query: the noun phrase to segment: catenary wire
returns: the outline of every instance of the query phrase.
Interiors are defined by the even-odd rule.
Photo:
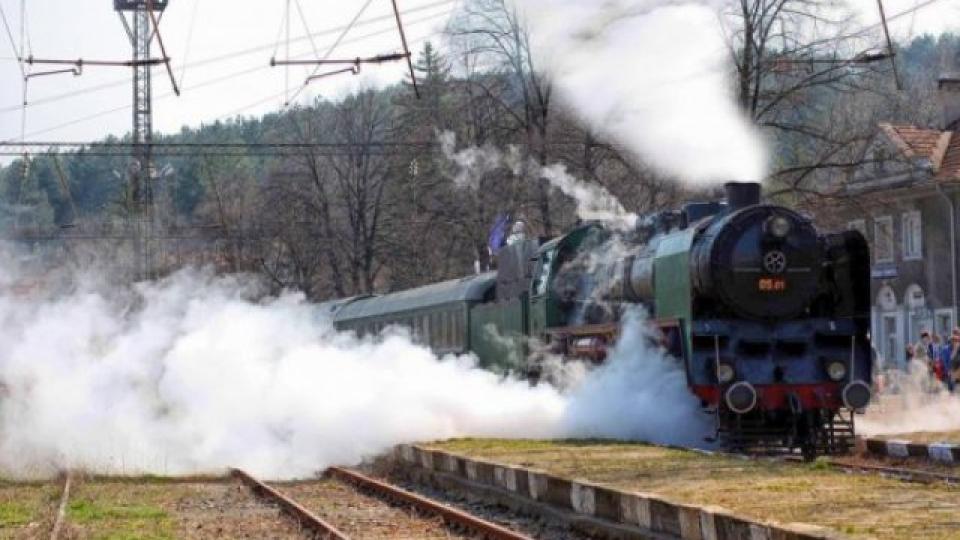
[[[131,108],[131,104],[125,104],[88,115],[70,120],[63,123],[27,133],[26,138],[47,133],[78,124]],[[183,89],[184,92],[197,89],[259,71],[269,69],[269,65],[261,65],[202,82]],[[343,43],[354,43],[393,31],[395,27],[391,27],[343,41]],[[449,13],[441,13],[426,16],[416,20],[408,22],[409,26],[431,21],[449,15]],[[156,100],[165,99],[173,96],[172,91],[156,96]],[[246,110],[267,100],[266,99],[247,106],[240,110]],[[421,41],[437,34],[433,33],[416,40]],[[271,96],[275,99],[283,94]]]
[[[4,9],[3,8],[2,2],[0,2],[0,16],[8,38],[15,55],[18,57],[18,65],[22,76],[26,79],[26,73],[21,59],[22,53],[17,47],[15,38],[11,29]]]
[[[181,67],[181,72],[179,86],[183,88],[183,83],[188,65],[188,59],[196,22],[198,15],[198,7],[201,1],[202,0],[194,0],[193,8],[190,19],[183,58],[183,64]]]
[[[333,52],[340,44],[348,32],[355,26],[357,22],[372,2],[372,0],[366,0],[363,5],[352,20],[350,22],[342,31],[335,42],[331,45],[322,58],[324,60],[328,59]],[[288,106],[296,99],[306,86],[306,83],[299,87],[295,93],[291,97],[287,99],[284,107]],[[316,66],[310,76],[311,77],[315,76],[318,72],[321,66]]]
[[[268,50],[275,45],[279,45],[279,36],[276,41],[230,52],[184,64],[181,68],[194,68],[217,63],[236,58],[259,53]],[[129,78],[123,78],[88,87],[34,100],[30,104],[31,108],[86,94],[97,92],[105,89],[129,84]],[[408,9],[402,13],[408,15],[425,11],[455,3],[456,0],[439,0]],[[358,22],[357,27],[367,26],[385,21],[390,21],[394,18],[392,14],[368,18]],[[345,25],[325,29],[317,32],[311,37],[320,37],[343,31]],[[20,111],[20,105],[0,107],[0,114]],[[290,43],[296,43],[308,40],[309,36],[301,36],[292,39]],[[19,61],[18,57],[0,57],[1,60]],[[280,30],[282,34],[283,25],[281,24]],[[357,40],[349,40],[350,44]],[[277,55],[275,50],[273,56]]]

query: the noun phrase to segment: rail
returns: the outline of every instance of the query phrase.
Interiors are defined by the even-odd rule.
[[[490,540],[532,540],[532,538],[460,510],[348,469],[337,467],[326,469],[325,475],[351,486],[358,491],[371,493],[389,502],[411,507],[421,514],[440,517],[447,525],[460,527]],[[349,540],[348,536],[286,495],[262,482],[240,469],[231,469],[231,474],[242,481],[259,497],[275,502],[283,511],[297,519],[303,527],[308,529],[320,537],[338,540]]]
[[[875,473],[882,476],[891,477],[904,481],[928,484],[937,483],[941,482],[952,485],[960,485],[960,476],[930,471],[868,464],[852,463],[831,459],[826,461],[831,467],[852,472],[860,472]]]
[[[405,504],[410,505],[422,512],[439,516],[449,524],[460,526],[492,540],[533,540],[529,537],[462,511],[350,470],[337,467],[333,467],[327,470],[327,474],[334,478],[354,485],[361,489],[374,492],[386,498]]]
[[[894,478],[902,481],[929,484],[942,482],[951,485],[960,485],[960,476],[930,471],[861,463],[856,463],[835,459],[820,458],[818,461],[832,468],[850,472],[871,473],[886,477]],[[784,461],[801,462],[801,457],[789,456]]]
[[[64,474],[64,485],[59,503],[57,512],[50,536],[50,540],[58,540],[60,536],[66,516],[70,494],[72,479],[72,472],[68,470]]]
[[[302,527],[309,529],[320,537],[335,540],[350,540],[347,536],[332,525],[320,518],[292,499],[260,481],[249,474],[239,469],[231,469],[231,474],[249,487],[256,495],[274,502],[278,504],[282,510],[298,520]]]

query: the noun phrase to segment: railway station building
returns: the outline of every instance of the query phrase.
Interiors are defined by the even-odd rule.
[[[938,82],[938,98],[942,113],[941,125],[934,127],[881,123],[860,167],[855,170],[837,194],[842,208],[831,220],[834,224],[861,231],[868,240],[872,255],[871,287],[873,300],[871,336],[880,366],[884,368],[904,367],[906,346],[916,342],[924,329],[946,337],[958,323],[958,251],[960,208],[960,73],[941,76]]]

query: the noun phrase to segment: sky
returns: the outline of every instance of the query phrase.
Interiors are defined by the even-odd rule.
[[[259,115],[275,110],[284,104],[287,87],[291,95],[301,87],[311,67],[270,67],[270,58],[287,58],[285,17],[288,0],[231,1],[225,0],[171,0],[160,22],[161,36],[171,58],[174,75],[182,87],[182,96],[176,97],[162,65],[153,70],[154,129],[164,133],[240,115]],[[28,82],[28,103],[25,132],[27,141],[85,141],[128,131],[131,123],[131,68],[86,66],[81,77],[64,74],[36,77]],[[35,58],[130,60],[131,46],[111,0],[72,2],[65,0],[0,0],[18,48],[20,39],[20,6],[25,1],[30,47]],[[290,0],[290,56],[297,59],[318,58],[330,48],[342,30],[367,3],[366,9],[330,57],[350,58],[402,51],[390,0]],[[8,36],[0,27],[0,140],[19,140],[21,132],[22,77]],[[458,0],[398,0],[410,48],[417,54],[427,39],[438,40],[444,24]],[[295,98],[301,102],[317,95],[335,96],[363,84],[383,84],[401,79],[407,68],[404,62],[365,66],[360,76],[343,75],[312,83]],[[64,67],[34,65],[34,72]],[[152,55],[161,56],[155,40]],[[312,41],[303,37],[309,33],[315,36]]]
[[[266,0],[239,2],[223,0],[171,0],[159,26],[176,76],[183,89],[181,97],[173,96],[168,78],[162,66],[154,69],[154,130],[166,133],[243,114],[260,115],[278,109],[302,84],[311,67],[269,67],[270,57],[287,57],[285,15],[290,4],[290,58],[316,58],[314,46],[322,57],[343,29],[366,4],[358,22],[344,37],[332,56],[349,58],[400,51],[401,47],[389,0]],[[28,103],[23,131],[29,141],[92,141],[109,134],[121,135],[129,130],[131,91],[129,67],[86,67],[80,77],[64,74],[31,78],[27,88]],[[130,45],[110,1],[24,0],[0,0],[16,47],[20,46],[21,5],[26,5],[25,34],[29,36],[28,51],[38,58],[129,60]],[[0,28],[0,141],[20,140],[22,123],[22,79],[12,44],[4,29]],[[398,0],[411,49],[416,53],[428,38],[442,47],[441,32],[450,14],[462,0]],[[895,38],[960,29],[960,0],[939,0],[891,23]],[[297,95],[298,102],[320,95],[334,98],[361,85],[390,83],[404,77],[404,63],[366,67],[359,77],[343,75],[314,82]],[[850,0],[860,11],[860,24],[867,25],[878,22],[876,0]],[[884,0],[888,17],[929,0]],[[33,71],[50,69],[34,65]],[[153,56],[160,56],[155,43]],[[313,41],[302,36],[313,33]]]

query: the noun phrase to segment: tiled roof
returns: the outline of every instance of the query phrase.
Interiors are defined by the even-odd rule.
[[[946,149],[936,176],[937,180],[944,181],[960,181],[960,131],[946,132],[951,133],[952,137]]]
[[[960,132],[921,128],[910,125],[897,125],[881,123],[880,128],[887,136],[903,153],[905,157],[913,159],[924,159],[928,160],[937,181],[960,181]]]
[[[930,159],[934,154],[943,132],[939,130],[919,128],[911,125],[902,125],[880,124],[881,128],[888,136],[904,153],[906,157],[913,158],[917,157]]]

